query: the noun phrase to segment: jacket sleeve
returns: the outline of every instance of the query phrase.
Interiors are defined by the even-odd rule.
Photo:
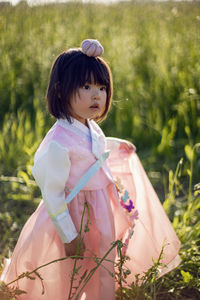
[[[112,150],[118,151],[120,146],[120,142],[123,140],[116,138],[110,137],[106,137],[106,148],[112,151],[114,151]]]
[[[51,141],[45,148],[45,150],[38,152],[35,157],[33,166],[32,173],[39,187],[40,187],[45,206],[58,234],[63,242],[64,243],[69,243],[76,238],[78,234],[70,215],[65,200],[65,185],[69,175],[70,167],[70,163],[69,154],[67,149],[63,147],[55,141]]]

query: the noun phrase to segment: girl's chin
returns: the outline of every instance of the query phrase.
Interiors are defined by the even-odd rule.
[[[99,107],[92,107],[89,109],[93,112],[98,112],[99,111]]]

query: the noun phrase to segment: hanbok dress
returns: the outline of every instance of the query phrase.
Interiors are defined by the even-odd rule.
[[[69,243],[78,236],[81,223],[81,217],[83,217],[83,229],[87,225],[90,230],[82,233],[83,240],[85,248],[84,259],[78,261],[77,267],[78,271],[75,277],[74,286],[78,286],[81,278],[87,269],[87,274],[98,264],[94,257],[101,258],[111,247],[113,242],[117,240],[124,241],[131,226],[129,218],[120,203],[119,194],[116,188],[115,181],[119,177],[140,215],[135,223],[134,233],[127,245],[126,253],[130,258],[126,265],[132,273],[127,277],[127,284],[134,282],[136,274],[143,274],[152,264],[152,259],[158,260],[164,241],[166,245],[162,262],[167,266],[160,272],[168,272],[177,266],[179,262],[178,252],[180,247],[180,243],[140,162],[135,152],[127,152],[119,147],[121,140],[113,138],[106,138],[98,125],[93,121],[88,121],[88,127],[73,118],[72,124],[65,119],[58,119],[43,140],[35,155],[32,173],[41,191],[43,199],[36,210],[27,221],[20,235],[9,265],[3,276],[4,283],[8,283],[24,272],[32,270],[51,261],[65,257],[64,243]],[[38,270],[41,278],[33,274],[35,280],[24,278],[13,284],[27,293],[19,296],[19,300],[67,300],[69,293],[74,260],[69,258],[46,266]],[[115,247],[91,278],[79,296],[80,300],[110,300],[115,299],[115,290],[117,286],[113,276],[115,271],[114,262],[117,258],[117,252]],[[66,204],[66,198],[91,165],[100,158],[107,148],[111,151],[107,161],[103,162],[102,167],[92,177],[70,203]],[[84,202],[87,202],[88,207],[83,216]],[[77,293],[80,289],[72,289]]]

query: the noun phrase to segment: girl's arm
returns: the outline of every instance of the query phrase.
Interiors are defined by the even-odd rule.
[[[39,187],[40,187],[45,206],[58,234],[63,242],[64,243],[70,243],[76,238],[78,234],[70,215],[65,200],[65,185],[69,175],[70,167],[70,161],[69,157],[68,150],[55,141],[50,141],[48,145],[44,149],[37,153],[32,171],[34,177]]]

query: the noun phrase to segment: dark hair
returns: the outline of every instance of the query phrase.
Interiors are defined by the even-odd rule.
[[[70,49],[67,51],[62,53],[58,56],[53,64],[51,71],[49,84],[46,97],[48,108],[50,113],[56,118],[67,118],[69,122],[71,122],[70,113],[70,99],[76,92],[79,87],[83,86],[86,82],[98,84],[106,86],[107,97],[105,110],[102,115],[95,119],[95,121],[99,121],[103,120],[106,116],[110,108],[112,99],[113,86],[112,79],[112,75],[109,67],[106,62],[102,58],[98,57],[90,57],[84,54],[81,50],[77,48],[78,49]]]

